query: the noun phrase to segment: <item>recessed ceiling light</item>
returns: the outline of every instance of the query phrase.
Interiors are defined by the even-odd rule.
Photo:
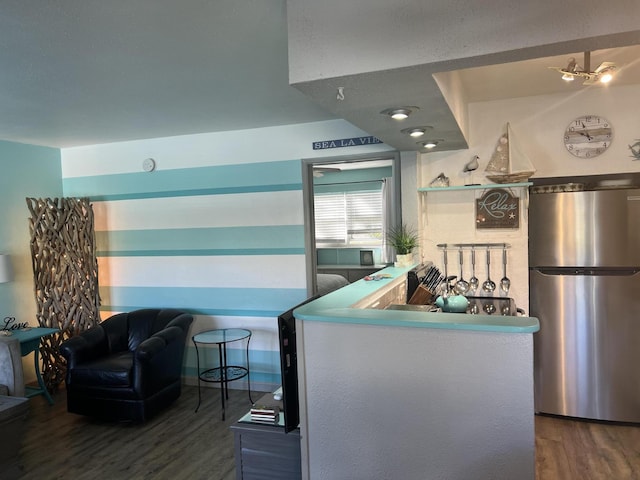
[[[419,146],[420,145],[427,149],[432,149],[436,147],[442,140],[430,140],[423,142],[419,142]]]
[[[423,127],[414,127],[408,128],[401,130],[401,133],[403,133],[408,135],[412,137],[419,137],[423,135],[424,135],[427,130],[433,128],[429,126],[425,126]]]
[[[407,118],[415,111],[420,108],[413,106],[405,106],[403,107],[397,107],[386,109],[379,113],[390,116],[393,120],[403,120]]]
[[[394,110],[391,114],[391,118],[392,118],[396,120],[402,120],[408,118],[411,112],[407,110],[403,109],[396,109],[398,110]]]

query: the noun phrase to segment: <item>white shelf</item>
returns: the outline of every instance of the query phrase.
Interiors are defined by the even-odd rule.
[[[524,187],[528,187],[534,184],[531,182],[523,182],[521,183],[515,183],[493,184],[469,185],[454,186],[444,187],[422,187],[418,188],[418,192],[429,192],[444,191],[467,190],[489,189],[496,188],[503,188]]]

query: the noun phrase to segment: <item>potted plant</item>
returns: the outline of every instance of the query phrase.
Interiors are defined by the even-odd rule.
[[[396,250],[396,266],[407,266],[413,263],[413,257],[412,253],[413,249],[418,246],[418,235],[416,231],[405,224],[402,223],[397,226],[389,229],[386,236],[388,244]]]

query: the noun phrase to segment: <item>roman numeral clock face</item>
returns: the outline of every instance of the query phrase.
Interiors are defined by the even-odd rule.
[[[580,158],[593,158],[603,153],[610,145],[613,137],[611,125],[607,120],[601,117],[592,115],[580,117],[571,122],[566,129],[564,135],[564,144],[567,150],[573,155]]]

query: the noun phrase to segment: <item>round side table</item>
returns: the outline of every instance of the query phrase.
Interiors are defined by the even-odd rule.
[[[251,330],[235,328],[226,328],[213,330],[204,331],[193,336],[192,339],[196,350],[198,379],[198,405],[195,412],[197,412],[200,406],[201,400],[201,381],[212,383],[220,383],[221,387],[222,420],[225,420],[225,397],[228,401],[228,382],[247,377],[249,399],[252,404],[250,383],[249,352],[249,345],[252,333]],[[244,340],[246,339],[246,366],[232,365],[227,365],[227,344]],[[200,353],[197,345],[213,345],[214,343],[218,348],[219,366],[202,370],[200,366]]]

